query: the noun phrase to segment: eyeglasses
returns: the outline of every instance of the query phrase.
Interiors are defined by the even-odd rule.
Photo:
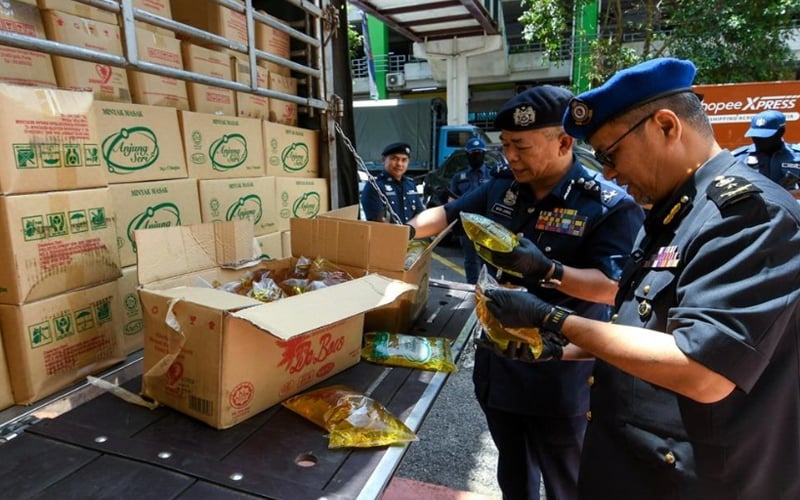
[[[653,116],[655,113],[651,113],[642,118],[608,146],[607,148],[595,150],[594,155],[595,159],[602,165],[609,168],[615,168],[614,162],[611,156],[611,152],[623,139]]]

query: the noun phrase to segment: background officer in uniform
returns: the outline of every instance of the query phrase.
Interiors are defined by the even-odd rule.
[[[506,327],[539,326],[572,342],[564,348],[565,357],[580,355],[578,347],[596,357],[591,394],[591,421],[586,432],[579,477],[579,492],[581,499],[731,499],[748,500],[800,498],[800,286],[800,207],[786,191],[746,165],[718,145],[699,98],[691,91],[696,67],[689,61],[667,58],[650,60],[617,73],[604,84],[573,99],[563,121],[567,133],[590,141],[607,177],[626,187],[639,203],[653,204],[621,280],[612,323],[597,321],[556,306],[543,295],[491,291],[488,307]]]
[[[430,208],[410,221],[419,238],[440,232],[463,211],[481,214],[524,236],[516,250],[507,256],[503,268],[523,272],[522,280],[503,274],[501,280],[520,285],[590,317],[607,321],[621,271],[644,216],[640,207],[617,186],[602,179],[600,175],[585,168],[573,153],[573,139],[565,133],[560,120],[572,95],[567,89],[544,85],[529,89],[508,101],[498,113],[495,124],[501,131],[502,146],[510,167],[505,176],[499,176],[442,207]],[[489,429],[499,452],[497,476],[504,499],[538,499],[542,476],[548,500],[572,499],[576,497],[577,472],[588,407],[588,379],[592,369],[592,362],[565,363],[558,360],[533,364],[528,345],[502,351],[483,336],[476,350],[473,377],[476,396],[486,416]]]
[[[486,149],[484,142],[479,137],[473,137],[467,141],[465,148],[467,154],[468,166],[456,172],[451,180],[449,188],[449,200],[451,201],[475,189],[491,179],[491,170],[484,164]],[[464,258],[464,266],[467,283],[473,284],[477,282],[481,261],[478,256],[473,244],[459,226],[459,238]]]
[[[367,220],[403,224],[425,209],[413,179],[404,175],[408,168],[411,151],[410,145],[399,142],[387,145],[382,152],[384,171],[374,178],[380,194],[371,183],[367,183],[364,187],[361,194],[361,202],[364,213]],[[387,208],[381,197],[381,193],[400,220],[391,220],[389,213],[387,217]]]
[[[800,145],[787,144],[783,139],[786,128],[786,118],[784,114],[775,110],[768,110],[755,115],[751,121],[751,126],[744,136],[752,138],[753,144],[736,149],[733,153],[735,157],[743,159],[747,165],[757,170],[772,180],[778,183],[791,192],[796,199],[800,199]]]

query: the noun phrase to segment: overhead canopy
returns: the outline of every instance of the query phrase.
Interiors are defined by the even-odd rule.
[[[487,10],[482,1],[478,0],[416,0],[412,2],[405,0],[350,0],[351,4],[378,19],[390,28],[415,42],[421,43],[429,41],[461,37],[499,34],[497,22]],[[492,2],[495,6],[499,2]]]

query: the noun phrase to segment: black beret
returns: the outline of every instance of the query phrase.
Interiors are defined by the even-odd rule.
[[[692,83],[697,69],[692,62],[673,58],[656,58],[619,71],[599,87],[582,93],[573,99],[563,117],[564,127],[567,133],[579,139],[587,139],[605,123],[629,110],[659,98],[678,93],[692,91]]]
[[[404,154],[410,156],[411,152],[411,148],[407,143],[398,142],[387,145],[382,152],[382,156],[388,156],[394,154]]]
[[[549,85],[541,85],[529,89],[513,97],[504,104],[495,118],[494,125],[496,129],[515,131],[535,129],[544,127],[561,126],[564,112],[573,94],[566,89]]]

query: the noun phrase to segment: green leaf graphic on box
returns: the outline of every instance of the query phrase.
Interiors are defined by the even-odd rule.
[[[235,220],[248,219],[252,221],[254,225],[258,223],[262,216],[262,203],[260,197],[254,194],[253,194],[238,198],[237,202],[230,206],[226,213],[226,220],[231,221]]]
[[[121,174],[127,174],[145,169],[152,165],[158,158],[160,151],[156,135],[148,127],[133,127],[126,129],[122,129],[119,133],[108,136],[102,143],[103,156],[106,161],[109,172]]]
[[[126,232],[127,237],[132,247],[133,253],[137,252],[137,248],[134,237],[134,231],[142,229],[169,227],[181,226],[180,208],[172,202],[164,202],[147,208],[143,212],[132,218],[127,227]]]
[[[214,141],[209,148],[209,155],[213,169],[223,171],[230,170],[240,166],[246,161],[248,154],[246,138],[241,134],[235,133],[225,135]]]
[[[315,192],[309,192],[304,194],[294,202],[292,211],[294,216],[300,218],[312,218],[320,213],[321,205],[321,199],[319,194]]]
[[[292,143],[283,150],[281,154],[281,160],[285,171],[292,172],[296,172],[302,170],[308,166],[310,160],[309,155],[309,147],[304,143]]]

